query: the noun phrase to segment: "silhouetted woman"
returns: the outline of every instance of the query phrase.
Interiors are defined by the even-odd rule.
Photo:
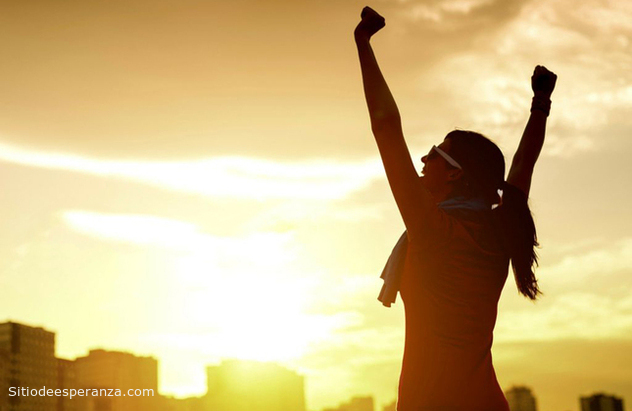
[[[488,411],[509,409],[494,372],[491,355],[493,329],[496,321],[498,300],[507,277],[510,259],[520,293],[534,301],[540,292],[532,269],[537,262],[534,250],[537,242],[534,223],[527,202],[533,169],[543,144],[551,94],[557,77],[542,66],[536,67],[532,80],[534,95],[531,113],[506,181],[504,157],[496,145],[478,133],[467,131],[452,131],[423,158],[423,178],[417,175],[404,139],[400,116],[395,102],[381,73],[369,42],[370,38],[385,25],[384,19],[370,8],[365,8],[354,34],[360,59],[364,89],[372,127],[390,186],[406,227],[406,232],[399,241],[383,274],[386,282],[379,299],[387,306],[394,301],[396,292],[400,292],[405,307],[406,325],[405,347],[399,386],[398,411],[447,410]]]

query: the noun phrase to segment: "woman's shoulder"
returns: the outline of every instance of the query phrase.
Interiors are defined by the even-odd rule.
[[[496,214],[491,209],[481,210],[455,209],[446,211],[454,221],[454,225],[459,228],[453,230],[453,240],[451,243],[456,247],[463,247],[474,248],[486,253],[499,254],[504,254],[503,247]]]

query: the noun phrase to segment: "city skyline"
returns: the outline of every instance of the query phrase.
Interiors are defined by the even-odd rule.
[[[0,287],[0,320],[43,325],[58,332],[57,353],[73,359],[95,346],[160,358],[160,391],[180,396],[200,395],[205,389],[205,366],[227,358],[276,362],[307,376],[306,401],[317,409],[338,406],[355,394],[373,393],[377,404],[389,403],[397,391],[404,341],[404,316],[401,299],[387,309],[376,300],[383,281],[378,276],[404,227],[386,181],[370,129],[353,35],[364,1],[252,0],[131,0],[124,2],[70,0],[62,2],[0,1],[0,173]],[[533,66],[543,64],[558,75],[544,147],[534,175],[530,201],[538,231],[540,264],[536,272],[544,295],[534,304],[519,296],[510,274],[499,304],[492,355],[500,386],[530,385],[543,411],[578,409],[577,394],[602,389],[632,399],[632,194],[630,190],[632,140],[632,6],[625,0],[416,0],[377,0],[369,5],[386,17],[386,26],[372,42],[402,115],[404,130],[415,164],[453,128],[476,129],[497,142],[510,162],[529,114]]]
[[[72,359],[57,357],[55,350],[56,333],[39,326],[35,326],[8,321],[0,324],[0,389],[6,381],[9,387],[11,379],[4,375],[5,365],[1,360],[3,355],[11,352],[11,340],[25,341],[24,337],[12,338],[5,331],[12,327],[18,327],[31,336],[26,339],[26,351],[17,349],[29,358],[21,359],[27,363],[40,362],[50,356],[63,363],[66,370],[71,364],[75,364],[64,388],[105,387],[115,386],[124,390],[149,387],[153,395],[184,400],[207,398],[206,406],[211,410],[219,409],[237,411],[276,409],[279,401],[276,397],[268,398],[267,402],[261,401],[261,396],[276,386],[285,388],[281,391],[289,396],[280,403],[287,403],[292,411],[318,411],[305,402],[305,377],[274,362],[257,361],[226,358],[215,364],[204,364],[208,378],[206,382],[207,390],[199,397],[168,397],[169,393],[161,393],[158,384],[160,380],[159,359],[152,357],[139,357],[134,352],[109,350],[102,347],[90,349],[86,355]],[[505,392],[511,411],[538,411],[536,396],[528,386],[514,385],[506,388]],[[378,409],[393,407],[396,401],[375,405],[373,395],[365,393],[348,393],[347,400],[334,406],[324,407],[322,411]],[[578,411],[601,411],[601,407],[594,410],[590,406],[599,407],[600,401],[614,401],[620,407],[611,411],[624,411],[624,399],[606,394],[600,388],[589,395],[578,393],[579,406]],[[114,398],[116,411],[137,410],[145,403],[123,398]],[[40,400],[73,402],[63,397],[26,397],[30,400]],[[56,382],[63,380],[66,371],[58,377],[47,377],[48,388],[57,387]],[[230,405],[227,401],[233,398],[247,399],[251,395],[259,400],[254,404],[244,399],[242,403]],[[25,390],[40,389],[44,386],[19,386]],[[40,382],[42,377],[36,375],[25,380]],[[298,386],[302,395],[297,398],[291,397]],[[74,401],[82,405],[86,400],[80,397]],[[43,346],[37,339],[47,340]],[[72,406],[60,409],[74,410]],[[0,398],[0,410],[2,410],[2,398]],[[55,370],[62,365],[54,365]],[[227,392],[225,387],[232,387]],[[42,357],[42,349],[46,352]],[[142,397],[135,400],[142,401]],[[35,352],[32,347],[37,347]]]

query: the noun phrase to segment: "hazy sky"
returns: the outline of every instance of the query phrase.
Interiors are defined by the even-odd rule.
[[[71,359],[93,348],[119,349],[160,358],[160,390],[183,395],[205,392],[204,366],[231,357],[277,361],[306,375],[308,407],[313,410],[335,405],[353,395],[375,395],[379,406],[395,398],[403,343],[402,302],[387,310],[376,300],[381,284],[379,273],[403,227],[389,191],[369,128],[352,33],[364,3],[352,0],[114,1],[6,1],[0,2],[0,184],[4,196],[0,204],[0,319],[40,325],[57,333],[57,354]],[[417,159],[455,127],[478,130],[499,143],[509,162],[528,116],[531,96],[529,79],[535,64],[544,64],[559,75],[546,141],[534,178],[531,201],[541,241],[539,277],[545,296],[534,305],[518,295],[510,279],[501,300],[493,358],[502,387],[523,383],[534,388],[541,411],[579,410],[578,396],[600,391],[616,393],[632,404],[632,194],[630,190],[632,137],[632,3],[627,1],[377,0],[370,5],[386,16],[387,26],[374,40],[374,47],[400,107],[411,152]]]

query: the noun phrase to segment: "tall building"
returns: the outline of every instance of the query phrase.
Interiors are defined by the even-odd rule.
[[[8,411],[8,398],[9,380],[9,366],[10,364],[8,352],[4,349],[0,349],[0,411]]]
[[[152,357],[139,357],[130,353],[98,349],[90,351],[88,355],[75,360],[75,379],[77,388],[114,390],[111,392],[116,395],[116,390],[120,390],[121,396],[103,396],[77,397],[77,406],[79,410],[86,408],[113,411],[153,411],[158,398],[158,361]],[[129,389],[136,390],[152,390],[143,397],[139,391],[135,396],[127,395]]]
[[[76,383],[75,366],[75,362],[71,360],[57,358],[57,387],[62,390],[65,389],[72,389],[77,387]],[[68,397],[60,396],[57,399],[57,411],[76,411],[76,401]]]
[[[509,405],[510,411],[537,411],[537,407],[536,400],[530,388],[523,386],[514,386],[505,392],[505,396]]]
[[[396,411],[397,400],[396,402],[396,400],[391,403],[386,405],[383,407],[383,411]]]
[[[43,388],[50,389],[57,389],[57,360],[55,356],[55,334],[40,327],[32,327],[12,322],[0,323],[0,351],[5,352],[5,363],[8,368],[0,373],[4,373],[9,381],[0,384],[22,389],[19,395],[8,395],[6,411],[41,411],[55,410],[57,405],[57,397],[51,396],[31,395],[33,390],[37,391]]]
[[[601,393],[597,393],[589,397],[581,397],[580,399],[581,411],[624,411],[623,403],[622,399],[617,397],[608,395]]]
[[[369,396],[365,397],[352,397],[349,401],[342,404],[335,408],[329,408],[322,411],[374,411],[374,399]]]
[[[213,409],[209,409],[204,397],[175,398],[168,396],[160,396],[156,409],[153,411],[216,411]]]
[[[207,402],[210,410],[233,411],[305,411],[304,382],[304,377],[277,364],[252,361],[232,360],[225,360],[218,366],[207,367]]]

